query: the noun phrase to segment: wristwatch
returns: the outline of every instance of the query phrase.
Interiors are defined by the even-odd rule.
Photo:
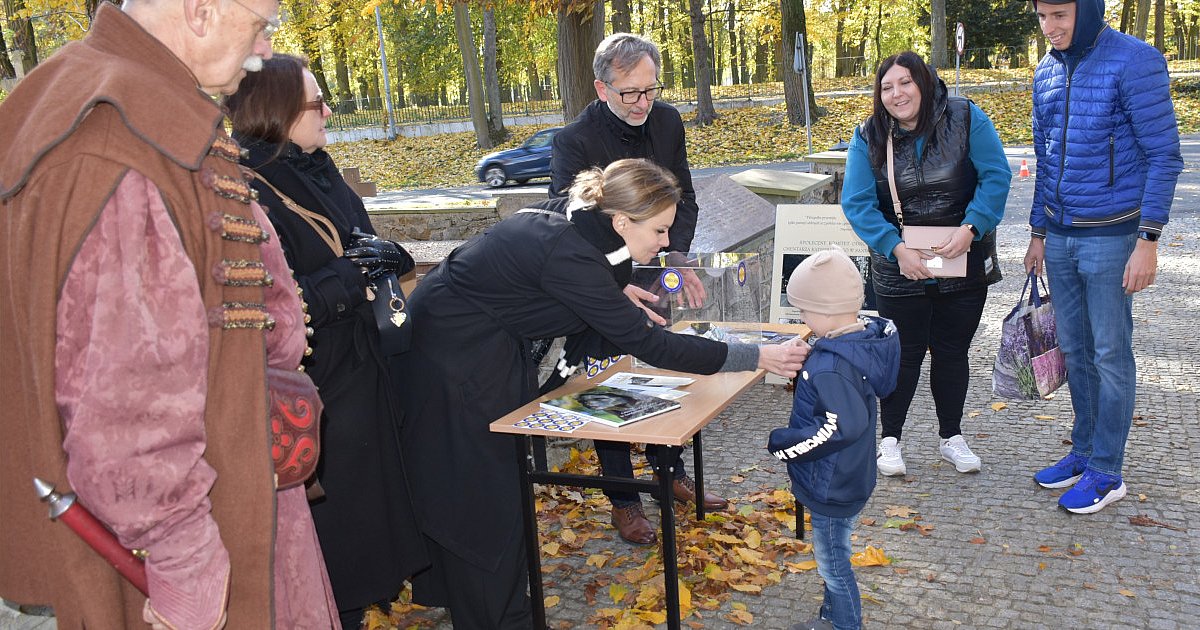
[[[960,227],[967,227],[972,233],[976,237],[980,236],[980,232],[973,224],[967,223],[963,223]]]
[[[1157,242],[1161,234],[1145,230],[1142,230],[1137,233],[1139,239],[1152,242]]]

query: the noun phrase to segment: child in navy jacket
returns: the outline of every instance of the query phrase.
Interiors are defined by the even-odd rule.
[[[772,430],[767,449],[786,464],[796,500],[811,511],[813,552],[826,588],[819,618],[791,629],[816,628],[856,629],[861,627],[861,601],[851,562],[850,538],[857,516],[874,490],[876,478],[875,442],[878,398],[888,395],[895,387],[899,366],[899,339],[890,320],[857,315],[863,301],[863,281],[855,264],[839,247],[809,256],[792,272],[787,289],[788,303],[801,310],[801,316],[817,338],[797,380],[789,427]]]

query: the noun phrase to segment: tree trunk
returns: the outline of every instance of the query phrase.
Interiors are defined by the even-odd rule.
[[[591,65],[595,49],[603,37],[604,21],[604,0],[597,0],[595,4],[581,9],[569,8],[569,0],[562,0],[557,13],[558,32],[557,36],[558,52],[557,68],[560,97],[563,110],[564,122],[571,122],[595,98],[594,75]]]
[[[336,93],[338,101],[338,113],[347,113],[356,111],[356,104],[353,100],[353,94],[350,86],[349,69],[347,61],[347,51],[342,34],[335,28],[333,32],[333,37],[335,64]]]
[[[692,45],[695,64],[697,100],[695,123],[704,126],[711,125],[717,117],[711,96],[712,70],[708,38],[705,32],[705,21],[704,0],[689,0],[689,10],[692,38]]]
[[[632,31],[630,5],[629,0],[612,0],[611,5],[612,16],[611,14],[612,31],[615,33],[623,32],[627,33]]]
[[[484,62],[485,82],[488,106],[488,127],[493,146],[505,140],[508,136],[508,132],[505,127],[502,108],[497,59],[497,45],[496,22],[493,8],[487,5],[484,10]]]
[[[1130,31],[1130,26],[1132,17],[1137,0],[1123,0],[1120,22],[1120,32],[1128,34]]]
[[[330,89],[324,67],[318,30],[314,28],[299,27],[295,31],[300,41],[301,52],[309,60],[309,68],[316,80],[321,91],[327,98],[331,99],[336,95]],[[292,14],[292,20],[300,24],[310,25],[311,11],[310,5],[300,0],[287,3],[287,10]],[[395,44],[398,38],[397,29],[390,27],[388,34]],[[394,14],[398,16],[398,9],[393,9]]]
[[[1166,4],[1165,0],[1156,0],[1155,7],[1155,26],[1154,37],[1155,47],[1162,53],[1166,53],[1165,40],[1165,22]]]
[[[931,40],[930,48],[931,52],[930,64],[937,69],[948,67],[947,25],[946,20],[946,0],[932,0],[930,16]]]
[[[802,34],[806,43],[809,48],[803,0],[781,0],[782,35],[781,71],[789,122],[794,125],[805,125],[804,98],[808,99],[811,118],[812,122],[824,114],[824,110],[816,106],[812,85],[811,63],[804,63],[808,94],[804,94],[803,86],[800,76],[792,70],[795,53],[795,41],[797,32]],[[806,59],[811,60],[811,55],[805,51]]]
[[[731,80],[732,84],[737,85],[742,84],[745,80],[741,71],[741,52],[737,35],[736,10],[734,0],[729,0],[727,7],[727,29],[729,40],[729,64],[731,72]]]
[[[25,0],[4,0],[6,13],[9,18],[9,26],[13,34],[13,52],[21,52],[21,69],[14,68],[15,73],[22,76],[33,70],[39,62],[35,33],[31,19],[13,17],[25,9]]]
[[[0,29],[0,79],[11,79],[16,78],[16,71],[10,60],[6,41],[4,36],[3,29]]]
[[[1139,39],[1145,40],[1148,28],[1148,23],[1150,4],[1150,0],[1137,0],[1136,13],[1134,31],[1133,35]]]
[[[846,49],[844,32],[845,30],[845,12],[838,9],[836,18],[834,47],[835,53],[835,77],[845,77],[851,74],[848,70],[849,54]]]
[[[469,6],[466,1],[457,1],[453,6],[455,32],[462,59],[467,100],[479,149],[489,149],[493,146],[489,131],[485,109],[485,98],[477,50],[473,38]]]

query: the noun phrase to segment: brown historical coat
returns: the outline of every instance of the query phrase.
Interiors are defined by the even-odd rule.
[[[102,4],[89,36],[67,46],[30,74],[0,108],[0,283],[0,545],[0,595],[16,601],[53,604],[60,628],[141,627],[142,597],[65,527],[47,520],[47,509],[35,496],[30,481],[35,475],[67,488],[64,434],[55,399],[55,354],[58,295],[75,254],[118,183],[130,169],[146,176],[159,190],[200,283],[199,291],[210,317],[205,424],[208,442],[203,457],[218,475],[210,495],[213,513],[232,563],[227,628],[269,628],[274,624],[271,602],[275,496],[266,409],[264,332],[255,328],[221,328],[224,302],[264,303],[262,286],[227,286],[211,271],[222,259],[261,261],[260,244],[265,235],[254,221],[249,203],[220,195],[241,179],[237,164],[210,148],[225,137],[222,112],[211,98],[200,91],[186,66],[118,9]]]

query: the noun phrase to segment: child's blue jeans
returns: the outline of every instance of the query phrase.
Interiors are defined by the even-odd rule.
[[[824,599],[820,612],[820,616],[833,623],[836,630],[858,630],[861,626],[861,599],[854,572],[850,562],[851,552],[850,539],[858,514],[842,518],[828,517],[812,512],[811,516],[813,552],[818,566],[818,571],[825,581]]]

